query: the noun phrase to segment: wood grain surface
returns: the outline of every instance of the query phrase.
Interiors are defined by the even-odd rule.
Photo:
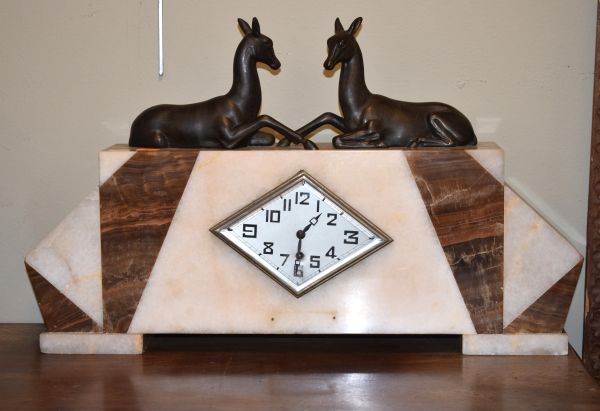
[[[37,334],[44,329],[42,325],[1,325],[0,330],[0,409],[5,410],[269,410],[339,410],[366,411],[409,410],[413,411],[454,410],[597,410],[600,403],[600,388],[586,372],[574,353],[559,357],[469,357],[460,355],[460,337],[425,338],[421,337],[225,337],[157,336],[148,340],[149,351],[140,356],[43,355],[39,353]]]
[[[597,12],[596,48],[593,101],[591,146],[590,151],[590,167],[587,226],[586,275],[583,344],[583,359],[587,369],[600,381],[600,5]]]
[[[503,259],[504,187],[475,160],[463,151],[438,150],[429,152],[425,155],[418,151],[406,151],[407,158],[430,217],[473,322],[477,333],[502,333],[503,323]]]

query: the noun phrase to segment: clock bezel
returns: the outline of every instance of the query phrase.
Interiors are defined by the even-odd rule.
[[[392,242],[393,239],[359,212],[304,170],[301,170],[293,176],[215,225],[209,230],[247,260],[262,271],[297,298],[301,297],[369,256]],[[225,236],[221,232],[252,213],[258,208],[269,202],[303,181],[305,180],[322,192],[338,207],[356,221],[381,239],[381,242],[365,252],[352,258],[340,265],[333,271],[307,287],[298,291],[292,288],[276,275],[268,270],[234,242]]]

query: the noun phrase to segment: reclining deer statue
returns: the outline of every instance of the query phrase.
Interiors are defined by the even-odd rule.
[[[394,100],[384,96],[370,93],[365,83],[363,60],[360,48],[354,36],[360,27],[363,18],[359,17],[353,21],[348,30],[344,29],[338,17],[335,22],[335,34],[327,41],[328,55],[324,65],[325,69],[332,70],[338,63],[342,64],[339,85],[339,101],[343,117],[330,113],[324,113],[298,130],[301,135],[305,136],[325,124],[330,124],[345,133],[334,138],[333,143],[336,148],[400,147],[445,147],[477,144],[476,136],[468,119],[456,109],[446,104],[434,102],[424,103],[415,103]],[[279,145],[287,145],[287,141],[282,141]]]
[[[183,105],[158,105],[143,111],[134,121],[131,128],[129,145],[133,147],[164,148],[170,147],[187,148],[233,148],[247,146],[271,146],[275,141],[275,136],[258,130],[267,127],[280,133],[291,142],[302,145],[307,149],[315,149],[316,145],[309,141],[305,141],[299,134],[267,115],[258,116],[261,104],[261,89],[256,64],[261,62],[276,70],[281,66],[274,52],[272,40],[261,33],[258,20],[253,18],[251,27],[245,20],[237,19],[244,36],[235,52],[233,85],[227,94],[202,102]]]

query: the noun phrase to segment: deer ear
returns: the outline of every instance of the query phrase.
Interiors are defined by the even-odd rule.
[[[238,18],[238,23],[240,28],[244,34],[245,35],[246,35],[253,31],[252,30],[248,23],[242,19],[240,18]]]
[[[362,17],[357,17],[352,23],[348,30],[348,33],[352,35],[356,34],[356,33],[361,25],[362,21]]]
[[[257,18],[255,17],[253,17],[252,24],[252,30],[253,34],[258,35],[260,35],[260,25]]]
[[[344,29],[340,20],[338,16],[335,21],[335,32],[337,33],[343,31],[344,31]]]

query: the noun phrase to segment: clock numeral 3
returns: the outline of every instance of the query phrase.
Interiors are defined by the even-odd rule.
[[[279,210],[265,210],[265,221],[268,222],[276,223],[280,223],[281,214]]]
[[[308,201],[310,197],[310,193],[306,192],[296,192],[295,195],[295,204],[305,205],[309,205],[309,203]]]
[[[327,217],[331,219],[327,222],[328,227],[329,226],[335,226],[337,225],[336,221],[338,217],[338,215],[334,213],[329,213],[328,212]]]
[[[327,252],[325,255],[331,258],[335,258],[338,256],[336,255],[335,254],[335,248],[333,245]]]
[[[344,239],[344,244],[358,244],[358,237],[359,231],[346,230],[345,229],[344,234],[347,238]]]
[[[255,224],[243,224],[243,231],[242,236],[248,238],[257,238],[257,225]]]
[[[310,258],[310,268],[320,268],[320,256],[316,255],[312,255]]]
[[[263,242],[264,246],[263,253],[267,255],[272,255],[273,253],[273,248],[272,248],[274,244],[273,242]]]

